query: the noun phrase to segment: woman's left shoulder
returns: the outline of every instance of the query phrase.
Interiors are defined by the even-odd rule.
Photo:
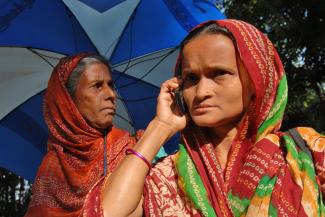
[[[309,148],[313,151],[320,152],[324,152],[325,150],[325,135],[323,135],[319,133],[314,129],[309,127],[297,127],[296,129],[307,144]]]

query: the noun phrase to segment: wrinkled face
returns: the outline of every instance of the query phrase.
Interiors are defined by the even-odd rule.
[[[110,71],[109,70],[106,65],[99,63],[95,63],[86,67],[86,70],[82,73],[78,84],[76,90],[74,97],[74,101],[79,111],[89,125],[97,129],[102,130],[112,125],[113,117],[115,113],[115,94],[112,89],[113,83]]]
[[[183,86],[183,91],[184,99],[187,105],[192,120],[200,127],[209,127],[222,129],[237,126],[242,118],[248,106],[253,92],[245,69],[240,60],[236,62],[236,53],[234,45],[231,39],[221,34],[202,34],[195,38],[186,45],[183,50],[182,70]]]

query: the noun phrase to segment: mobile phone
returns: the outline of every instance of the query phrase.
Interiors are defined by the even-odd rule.
[[[175,100],[177,106],[182,114],[186,113],[187,112],[187,108],[184,101],[182,87],[180,87],[173,91],[174,92]],[[180,79],[182,79],[181,66],[182,65],[181,60],[179,60],[176,67],[176,71],[175,76],[179,78]]]
[[[172,92],[174,92],[175,101],[177,106],[181,112],[182,114],[186,113],[187,109],[184,101],[182,90],[181,88],[178,88]]]

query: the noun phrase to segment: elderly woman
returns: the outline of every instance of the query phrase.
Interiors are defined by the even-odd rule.
[[[312,153],[312,158],[303,149],[299,148],[288,134],[279,131],[287,99],[287,84],[283,66],[275,48],[266,36],[251,25],[237,20],[222,20],[203,23],[190,32],[180,46],[180,54],[175,72],[181,75],[181,79],[173,78],[163,83],[158,100],[157,114],[134,149],[127,150],[127,155],[115,171],[107,178],[102,195],[104,216],[140,216],[143,212],[148,216],[304,216],[324,216],[324,208],[321,191],[325,176],[324,158],[325,138],[310,128],[297,128]],[[162,144],[178,131],[182,131],[182,137],[179,151],[163,159],[151,167],[150,162]],[[175,91],[178,87],[182,89],[187,111],[182,114],[175,106]]]
[[[48,150],[40,166],[33,186],[32,197],[26,216],[75,216],[88,215],[89,207],[93,210],[97,208],[93,204],[90,194],[98,182],[115,168],[123,157],[126,148],[133,145],[136,141],[128,133],[116,128],[111,124],[115,113],[115,94],[112,88],[113,83],[110,68],[107,62],[103,57],[87,54],[80,54],[75,56],[65,58],[61,60],[52,73],[44,99],[44,116],[49,129]]]

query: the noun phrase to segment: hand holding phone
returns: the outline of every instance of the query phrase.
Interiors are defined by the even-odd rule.
[[[160,93],[157,99],[158,99],[156,114],[155,119],[165,122],[170,127],[172,134],[173,134],[182,130],[185,128],[189,117],[186,113],[188,112],[184,99],[182,95],[182,81],[174,77],[162,83]]]

